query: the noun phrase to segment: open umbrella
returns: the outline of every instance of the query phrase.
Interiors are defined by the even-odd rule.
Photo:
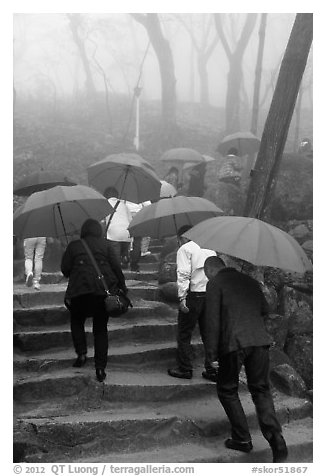
[[[206,164],[213,162],[216,162],[216,159],[210,156],[206,155],[202,155],[203,159],[203,162]],[[187,162],[183,164],[183,169],[188,169],[194,167],[194,163],[192,162]]]
[[[71,186],[77,184],[67,177],[63,173],[59,172],[45,171],[42,170],[31,174],[23,178],[14,188],[13,193],[19,196],[28,196],[33,193],[49,189],[56,186],[60,185],[65,186]]]
[[[21,238],[25,238],[38,236],[53,237],[59,237],[79,233],[82,225],[86,219],[91,218],[99,220],[112,213],[113,209],[104,196],[89,187],[81,185],[74,186],[57,186],[48,190],[34,193],[26,200],[25,204],[19,207],[14,214],[13,221],[13,231],[15,235]]]
[[[160,194],[160,198],[164,198],[173,197],[177,194],[177,191],[173,185],[168,182],[164,180],[161,180],[161,187]]]
[[[231,147],[237,148],[239,157],[245,156],[244,155],[256,153],[259,149],[260,145],[260,139],[250,132],[239,132],[232,134],[225,137],[223,139],[218,145],[217,150],[221,155],[225,156],[228,152]]]
[[[88,178],[89,184],[103,194],[108,187],[114,187],[117,191],[120,199],[127,200],[136,203],[141,203],[150,200],[157,200],[160,196],[161,183],[152,166],[144,159],[137,154],[129,153],[121,153],[117,154],[113,154],[98,162],[91,165],[87,168]]]
[[[186,162],[199,163],[204,161],[203,157],[200,153],[193,149],[189,148],[174,148],[170,149],[163,154],[160,159],[164,162],[169,162],[174,163],[178,162],[182,164]]]
[[[285,232],[274,226],[255,218],[231,216],[224,216],[204,220],[183,235],[196,242],[199,246],[238,258],[249,262],[257,266],[266,266],[279,268],[300,273],[312,270],[312,265],[302,248],[295,239]]]
[[[164,198],[144,208],[137,213],[131,221],[128,229],[132,236],[148,236],[154,238],[162,238],[176,235],[179,228],[184,225],[194,225],[205,219],[216,216],[224,212],[212,202],[201,197],[193,197],[178,196],[170,198]]]

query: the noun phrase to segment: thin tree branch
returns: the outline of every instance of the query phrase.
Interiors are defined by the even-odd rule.
[[[219,13],[215,13],[214,15],[215,23],[219,38],[220,38],[222,44],[228,58],[231,59],[232,55],[232,53],[228,43],[222,26],[220,14]]]

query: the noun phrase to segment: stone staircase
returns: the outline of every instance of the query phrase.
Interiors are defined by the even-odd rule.
[[[156,279],[159,243],[152,242],[152,255],[143,259],[140,264],[141,273],[125,272],[134,306],[126,315],[109,321],[109,358],[106,381],[102,383],[97,382],[94,370],[91,325],[86,324],[89,347],[89,358],[85,367],[77,370],[71,366],[75,356],[72,346],[69,325],[69,313],[62,304],[66,283],[59,272],[43,273],[41,292],[26,287],[23,282],[15,282],[14,290],[14,461],[37,462],[176,462],[188,463],[217,462],[271,462],[271,450],[259,431],[253,404],[245,386],[245,377],[241,373],[241,397],[252,431],[254,450],[248,455],[225,449],[223,442],[229,435],[229,425],[223,409],[217,399],[215,385],[202,378],[203,347],[198,332],[194,337],[194,376],[192,380],[173,379],[167,375],[166,368],[175,365],[177,307],[161,301]],[[312,462],[312,404],[307,400],[287,396],[273,389],[276,409],[289,447],[289,462]]]

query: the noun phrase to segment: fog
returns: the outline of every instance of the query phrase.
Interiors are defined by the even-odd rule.
[[[67,14],[28,14],[14,14],[14,81],[17,97],[39,97],[46,96],[67,97],[78,94],[85,88],[85,76],[81,58],[72,34]],[[107,82],[111,93],[132,95],[140,73],[140,67],[149,41],[146,29],[128,14],[83,14],[80,35],[84,43],[96,91],[104,91],[103,70],[107,78]],[[174,61],[177,92],[177,101],[200,101],[200,85],[196,62],[196,52],[192,46],[190,31],[199,47],[206,43],[207,48],[217,34],[212,14],[199,13],[171,14],[163,13],[159,15],[163,33],[171,47]],[[267,15],[267,23],[262,74],[261,95],[265,97],[265,108],[269,105],[277,77],[274,72],[277,71],[288,40],[295,17],[293,13],[272,13]],[[208,75],[209,103],[214,106],[224,106],[227,87],[229,64],[222,42],[218,39],[216,46],[207,63]],[[143,99],[161,99],[161,82],[159,66],[155,52],[151,44],[145,59],[141,83]],[[260,14],[258,15],[255,26],[244,55],[242,64],[244,76],[243,99],[251,103],[259,37]],[[225,13],[221,16],[229,45],[235,45],[239,39],[247,13],[229,14]],[[311,94],[304,94],[302,100],[302,106],[312,108]]]

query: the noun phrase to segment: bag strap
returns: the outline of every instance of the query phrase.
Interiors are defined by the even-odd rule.
[[[84,239],[81,239],[82,244],[83,244],[86,251],[88,255],[89,256],[98,276],[98,277],[101,281],[107,294],[109,294],[110,293],[106,282],[104,277],[100,270],[96,261],[93,254],[88,245]]]
[[[105,233],[105,237],[106,239],[108,229],[112,220],[113,216],[117,209],[120,203],[120,199],[118,199],[113,208],[113,210],[108,220],[108,223],[106,225]]]

